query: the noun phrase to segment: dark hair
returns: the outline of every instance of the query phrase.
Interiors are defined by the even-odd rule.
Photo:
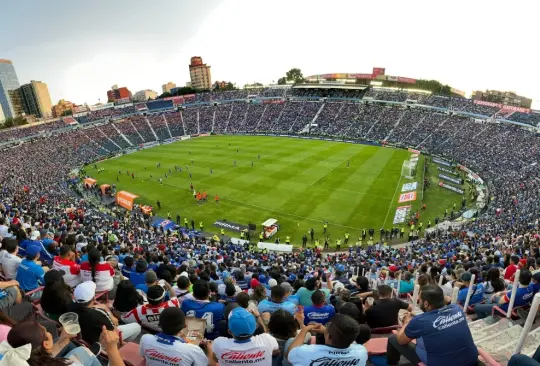
[[[369,282],[367,278],[363,276],[359,276],[356,278],[356,282],[362,291],[367,291],[369,288]]]
[[[282,301],[285,295],[286,295],[286,291],[285,288],[280,285],[275,285],[277,286],[273,286],[270,291],[271,292],[271,296],[272,302],[275,298],[275,300]]]
[[[359,333],[356,339],[357,344],[364,344],[370,340],[371,338],[371,330],[369,326],[365,324],[360,324],[359,327]]]
[[[379,296],[386,297],[388,297],[392,295],[392,289],[390,286],[382,284],[384,285],[378,285],[378,290]]]
[[[225,284],[225,295],[229,297],[230,297],[234,296],[236,292],[236,288],[235,287],[232,283],[229,282]]]
[[[185,316],[184,312],[180,309],[173,307],[163,310],[160,316],[164,316],[164,318],[170,318],[171,315],[174,315],[174,321],[164,321],[159,323],[159,324],[164,334],[176,336],[185,326]],[[170,312],[171,314],[166,314]]]
[[[336,314],[327,325],[327,331],[329,335],[332,346],[339,348],[348,348],[356,339],[360,331],[358,322],[350,316],[341,314]]]
[[[143,298],[136,289],[132,282],[128,280],[124,280],[119,282],[116,291],[116,295],[113,304],[114,309],[120,312],[127,312],[132,310],[138,306],[143,304],[144,300]]]
[[[61,257],[63,257],[70,253],[72,250],[71,246],[67,245],[62,245],[60,248],[59,253]]]
[[[2,246],[8,253],[12,254],[14,253],[16,249],[18,244],[17,240],[10,238],[5,238],[3,241]]]
[[[236,297],[236,301],[241,307],[246,308],[248,307],[249,303],[249,296],[247,293],[241,292]]]
[[[189,278],[185,276],[180,276],[177,281],[177,287],[182,290],[187,290],[185,289],[189,288],[190,284]]]
[[[311,278],[307,280],[304,285],[306,289],[310,291],[314,291],[316,289],[317,285],[317,281],[315,278]]]
[[[100,261],[101,257],[101,255],[98,249],[94,248],[93,248],[89,250],[88,255],[88,261],[90,265],[91,269],[91,274],[93,283],[94,282],[96,282],[95,278],[96,274],[96,268]]]
[[[260,285],[259,285],[255,287],[255,288],[252,295],[252,299],[260,303],[261,301],[266,299],[266,290],[264,286]]]
[[[519,281],[520,285],[524,285],[525,286],[529,285],[532,279],[532,274],[530,270],[526,269],[521,269],[519,277]]]
[[[357,307],[355,303],[351,302],[347,302],[343,304],[342,304],[339,309],[339,313],[341,314],[350,316],[358,322],[360,323],[363,322],[361,310]],[[361,304],[361,301],[358,302]]]
[[[132,267],[134,263],[134,261],[133,257],[129,256],[128,256],[124,258],[124,262],[125,266],[130,267]]]
[[[32,351],[30,357],[26,362],[31,366],[64,366],[72,363],[67,360],[53,357],[42,348],[42,344],[47,338],[45,328],[35,321],[28,321],[13,326],[7,336],[7,340],[11,347],[15,348],[23,346],[30,343],[32,347]]]
[[[513,255],[510,257],[510,261],[514,263],[514,264],[518,264],[519,262],[519,256],[515,255]]]
[[[312,294],[311,298],[313,305],[318,306],[323,305],[325,301],[325,294],[321,290],[317,290]]]
[[[430,306],[434,309],[438,309],[445,306],[444,294],[442,290],[439,286],[435,285],[426,285],[421,288],[420,300],[427,301]]]
[[[268,329],[272,336],[279,338],[284,339],[295,337],[298,326],[292,314],[287,311],[283,309],[278,309],[271,314],[270,320],[268,324]]]
[[[49,284],[46,283],[40,300],[40,304],[43,310],[47,313],[57,315],[61,315],[67,312],[68,307],[73,303],[72,293],[70,286],[65,283],[61,276],[60,280]]]
[[[208,282],[201,280],[197,280],[193,285],[193,295],[196,299],[201,300],[207,300],[210,293],[210,290]]]
[[[500,270],[496,267],[491,267],[487,273],[487,281],[490,282],[495,292],[503,291],[506,287],[504,281],[500,276]]]
[[[0,310],[0,324],[2,325],[6,325],[12,327],[16,324],[16,322]]]

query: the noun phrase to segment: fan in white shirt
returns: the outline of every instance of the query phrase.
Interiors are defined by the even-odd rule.
[[[264,366],[272,364],[272,355],[278,351],[279,347],[276,339],[269,334],[265,333],[257,336],[253,336],[257,328],[256,316],[260,320],[260,316],[257,312],[255,315],[243,308],[239,307],[230,312],[228,320],[228,327],[230,332],[234,339],[220,337],[215,340],[212,345],[212,351],[214,355],[214,360],[218,361],[220,366],[236,366],[249,363],[249,365]]]
[[[0,261],[2,266],[2,270],[5,276],[8,280],[15,279],[19,265],[23,259],[17,256],[18,246],[17,240],[13,239],[4,239],[4,246],[5,252]]]
[[[140,344],[140,355],[145,358],[147,366],[161,366],[165,365],[178,366],[185,366],[208,365],[208,360],[207,356],[201,348],[197,345],[187,343],[180,335],[181,331],[185,326],[185,316],[182,310],[176,307],[172,307],[166,309],[161,313],[159,323],[162,332],[155,335],[146,334],[141,337]]]

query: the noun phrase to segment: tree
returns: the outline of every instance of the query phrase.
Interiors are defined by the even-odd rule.
[[[71,109],[69,109],[64,111],[63,111],[61,115],[62,116],[71,116],[73,114]]]
[[[435,94],[448,95],[454,95],[451,91],[451,87],[448,85],[444,85],[438,81],[436,80],[427,80],[421,79],[416,81],[415,88],[426,90],[428,90]]]
[[[21,116],[19,116],[14,118],[10,117],[8,118],[4,121],[3,125],[0,126],[0,129],[14,127],[28,124],[28,123],[27,119]]]
[[[277,85],[284,85],[288,82],[287,81],[286,77],[281,77],[282,78],[279,78],[277,83],[279,84]]]
[[[286,73],[286,77],[287,81],[292,81],[295,83],[300,83],[304,81],[304,79],[303,74],[299,68],[293,68],[287,72]]]
[[[165,92],[163,93],[157,97],[157,99],[161,99],[165,98],[170,97],[172,96],[170,92]]]

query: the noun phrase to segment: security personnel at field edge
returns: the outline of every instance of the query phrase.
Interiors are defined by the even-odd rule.
[[[421,221],[418,225],[418,231],[422,232],[420,231],[422,231],[423,224]]]
[[[290,244],[290,236],[286,236],[286,241],[285,239],[286,244]]]
[[[400,231],[400,238],[403,238],[405,230],[403,226]]]
[[[169,211],[167,214],[168,220],[171,220],[171,214]]]
[[[199,224],[200,230],[201,231],[203,231],[203,223],[201,220]]]
[[[259,240],[262,241],[264,240],[264,235],[262,231],[261,231],[259,235]]]
[[[347,233],[349,232],[345,233],[345,237],[344,242],[346,244],[348,244],[349,237],[349,233]]]
[[[361,247],[363,243],[363,241],[362,237],[359,237],[357,243],[356,241],[356,246],[360,246]]]
[[[314,243],[316,249],[317,248],[319,247],[319,241],[317,238]]]
[[[244,239],[244,231],[241,231],[240,234],[240,238],[243,239]]]
[[[362,232],[362,240],[366,240],[365,239],[367,235],[367,233],[366,229],[363,229]]]
[[[372,246],[373,245],[373,241],[371,238],[368,242],[368,246]]]
[[[428,230],[430,228],[432,224],[431,220],[428,220],[427,226]]]
[[[223,228],[221,230],[221,235],[225,235],[225,232]]]
[[[337,239],[336,242],[336,249],[339,250],[340,250],[341,243],[341,239]]]
[[[187,230],[188,228],[188,219],[186,218],[184,218],[184,223]]]
[[[323,231],[325,234],[327,232],[327,228],[328,226],[327,222],[324,222],[323,227],[324,230]]]

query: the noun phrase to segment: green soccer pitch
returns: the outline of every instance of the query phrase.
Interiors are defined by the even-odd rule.
[[[98,173],[92,164],[86,167],[86,174],[98,180],[98,184],[116,184],[117,190],[125,190],[140,196],[135,202],[153,206],[155,214],[166,218],[169,211],[173,220],[179,215],[195,221],[197,229],[200,221],[204,222],[204,230],[218,234],[221,230],[212,224],[217,219],[243,224],[256,223],[258,234],[262,223],[269,218],[276,218],[281,226],[278,235],[284,244],[286,235],[290,235],[292,244],[301,245],[302,236],[312,227],[323,245],[323,222],[328,220],[328,233],[333,248],[336,239],[343,238],[347,231],[350,235],[349,244],[356,241],[362,229],[375,228],[374,239],[378,239],[381,226],[391,229],[396,207],[411,204],[414,210],[420,209],[424,159],[421,155],[415,179],[418,183],[418,199],[413,202],[397,204],[403,183],[410,182],[401,175],[402,163],[412,155],[405,150],[327,141],[259,136],[211,136],[185,140],[144,150],[98,163],[103,172]],[[462,196],[436,186],[436,166],[431,169],[432,186],[425,194],[424,201],[428,206],[421,218],[425,228],[428,218],[441,217],[446,207],[450,211],[454,202],[460,207]],[[190,189],[190,182],[199,192],[208,191],[208,201],[198,206]],[[228,235],[239,237],[239,233],[226,231]],[[180,165],[182,172],[175,172],[174,165]],[[214,202],[214,195],[219,194],[219,205]],[[126,175],[127,170],[135,173],[135,178]],[[161,211],[155,206],[158,199],[161,203]],[[172,173],[165,179],[170,167]],[[163,177],[163,185],[157,181]]]

